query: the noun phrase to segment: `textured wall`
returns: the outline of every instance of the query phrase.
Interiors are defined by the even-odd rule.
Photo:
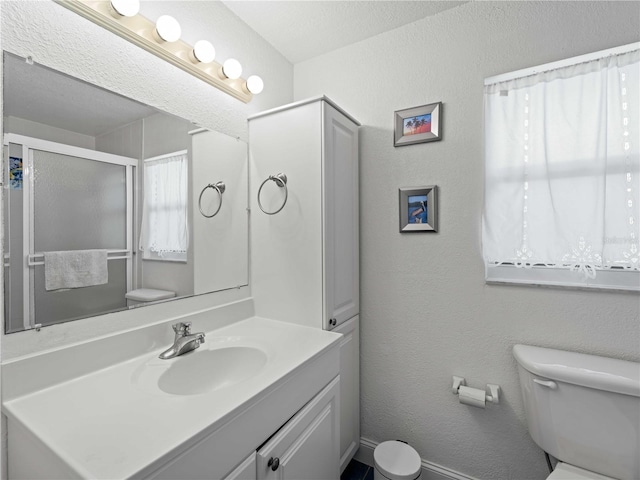
[[[200,38],[207,38],[217,47],[219,59],[223,60],[232,55],[240,60],[248,73],[258,73],[265,80],[265,90],[247,105],[239,101],[49,0],[33,1],[1,1],[1,43],[3,49],[24,57],[32,56],[34,61],[195,122],[202,126],[247,140],[247,115],[290,102],[292,98],[292,65],[219,2],[188,1],[172,2],[143,2],[141,13],[150,18],[157,17],[160,12],[174,15],[181,23],[186,41],[192,44]],[[2,340],[2,360],[87,339],[207,307],[249,293],[245,290],[211,295],[175,302],[158,308],[152,307],[48,327],[38,333],[28,332],[4,336]]]
[[[412,443],[424,459],[479,478],[545,478],[546,468],[542,453],[531,441],[526,430],[512,345],[519,342],[640,360],[640,301],[638,295],[526,287],[485,285],[481,251],[480,221],[483,196],[483,81],[485,77],[639,40],[640,2],[472,2],[448,11],[294,66],[294,96],[297,101],[323,92],[365,124],[361,131],[361,384],[362,436],[378,441],[400,438]],[[398,234],[398,187],[431,184],[440,186],[440,232],[436,234]],[[393,111],[437,101],[444,101],[444,139],[439,142],[396,148],[392,146]],[[504,388],[501,404],[483,410],[460,405],[450,391],[452,374],[465,376],[474,388],[497,382]]]
[[[31,121],[16,117],[9,116],[4,118],[4,122],[5,132],[34,137],[45,140],[91,149],[95,149],[95,145],[96,141],[95,137],[53,127],[49,125]]]
[[[125,125],[105,134],[99,135],[95,138],[96,150],[109,153],[140,159],[143,157],[143,148],[142,144],[143,134],[143,120],[139,120]],[[133,288],[140,288],[142,280],[142,266],[141,255],[135,255],[133,262]],[[135,239],[139,238],[140,220],[142,217],[142,202],[137,202],[136,209],[134,219]],[[137,182],[138,196],[142,195],[144,191],[143,186],[143,177],[138,169]],[[135,240],[133,245],[137,248]]]

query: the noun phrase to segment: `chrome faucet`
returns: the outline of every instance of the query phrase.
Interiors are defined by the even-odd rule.
[[[199,347],[204,342],[205,334],[202,332],[191,334],[191,323],[187,322],[183,323],[182,322],[171,325],[175,333],[174,344],[168,349],[159,355],[159,359],[170,359],[191,351]]]

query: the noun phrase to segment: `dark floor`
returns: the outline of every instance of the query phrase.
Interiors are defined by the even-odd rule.
[[[342,474],[340,480],[373,480],[374,476],[374,472],[373,468],[355,460],[351,460],[351,461],[346,468]]]

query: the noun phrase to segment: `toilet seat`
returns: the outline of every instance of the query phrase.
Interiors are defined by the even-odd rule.
[[[176,293],[172,291],[163,290],[146,288],[133,290],[125,294],[126,299],[135,301],[140,302],[150,302],[162,300],[175,297]]]
[[[616,480],[609,477],[593,472],[582,469],[559,461],[554,470],[547,478],[547,480]]]

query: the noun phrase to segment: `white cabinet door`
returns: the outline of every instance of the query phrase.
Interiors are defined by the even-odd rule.
[[[282,480],[330,480],[339,478],[339,383],[340,377],[338,376],[276,433],[257,453],[257,479]]]
[[[340,346],[340,456],[341,472],[344,470],[360,446],[360,424],[359,369],[359,315],[334,328],[334,332],[344,334]]]
[[[359,246],[358,125],[324,101],[323,106],[324,119],[323,124],[323,196],[324,214],[323,219],[324,245],[324,272],[325,276],[324,295],[324,329],[330,329],[344,322],[359,313]]]
[[[254,450],[248,458],[244,461],[232,472],[223,479],[225,480],[256,480],[257,476],[256,467],[256,453]]]

